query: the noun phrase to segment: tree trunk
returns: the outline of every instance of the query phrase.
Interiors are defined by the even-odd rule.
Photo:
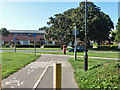
[[[90,40],[88,40],[87,47],[90,48]]]
[[[100,42],[96,42],[98,43],[98,50],[100,47]]]
[[[75,40],[73,38],[72,43],[72,48],[74,48],[74,44]]]

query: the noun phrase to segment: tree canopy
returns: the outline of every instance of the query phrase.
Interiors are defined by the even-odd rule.
[[[120,39],[120,19],[119,17],[118,22],[116,26],[116,32],[115,41],[119,41]]]
[[[79,6],[80,7],[70,9],[64,12],[59,14],[55,14],[54,17],[50,17],[49,19],[51,19],[46,23],[49,25],[49,29],[46,29],[46,31],[45,38],[48,39],[56,40],[61,42],[61,44],[67,44],[71,41],[73,44],[74,42],[74,35],[73,37],[72,32],[74,29],[75,24],[77,26],[77,30],[79,30],[79,35],[76,37],[78,38],[82,41],[84,41],[85,33],[85,2],[81,2]],[[87,16],[88,20],[87,21],[87,26],[88,40],[92,40],[97,42],[99,43],[107,39],[109,35],[112,28],[114,28],[113,23],[108,15],[101,11],[99,7],[97,7],[94,3],[90,2],[87,2],[87,11],[88,9]]]
[[[111,41],[115,41],[116,31],[118,30],[113,30],[115,31],[111,31],[111,38],[110,36],[111,40]]]
[[[39,28],[39,30],[44,30],[48,28],[49,27],[44,26],[44,27]]]
[[[7,36],[9,33],[9,32],[6,28],[2,28],[1,30],[0,28],[0,34],[5,35],[3,36]]]

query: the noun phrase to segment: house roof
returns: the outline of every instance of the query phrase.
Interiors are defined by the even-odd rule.
[[[43,30],[7,30],[11,33],[41,33],[45,34],[45,31]]]

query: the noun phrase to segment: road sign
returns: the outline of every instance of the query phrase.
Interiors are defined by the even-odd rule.
[[[76,35],[80,34],[79,33],[78,29],[77,31],[76,29]],[[72,33],[75,37],[75,29]]]
[[[16,38],[13,40],[16,41]]]
[[[36,33],[33,33],[33,37],[36,37]]]
[[[33,33],[34,41],[34,47],[35,57],[36,55],[36,40],[35,42],[36,33]]]

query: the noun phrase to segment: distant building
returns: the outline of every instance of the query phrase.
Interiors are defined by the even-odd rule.
[[[7,30],[9,31],[9,35],[7,36],[2,36],[2,44],[14,44],[15,37],[16,39],[16,43],[22,45],[30,45],[30,43],[34,43],[34,40],[33,33],[36,33],[36,35],[35,39],[37,44],[41,44],[41,45],[45,44],[44,36],[45,32],[44,30]]]

